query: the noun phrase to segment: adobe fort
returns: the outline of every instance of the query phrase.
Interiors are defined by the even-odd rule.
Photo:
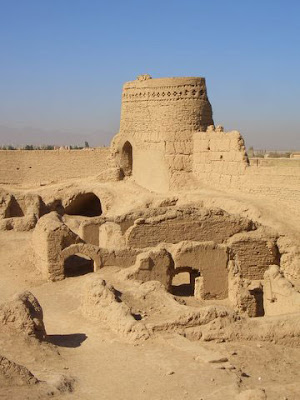
[[[238,131],[225,132],[223,126],[215,126],[204,77],[189,77],[152,79],[149,75],[141,75],[136,80],[123,84],[120,129],[113,139],[110,147],[79,150],[30,150],[0,151],[0,236],[2,240],[2,258],[9,267],[3,269],[2,295],[0,309],[0,331],[9,338],[29,336],[43,343],[50,340],[47,327],[54,323],[54,314],[45,323],[41,306],[29,289],[38,296],[46,313],[61,313],[65,307],[66,326],[76,319],[76,329],[81,329],[80,318],[92,333],[104,327],[118,340],[139,345],[149,340],[164,341],[173,348],[192,353],[205,369],[215,364],[228,374],[229,386],[224,385],[224,399],[267,399],[265,392],[253,383],[254,397],[241,397],[242,387],[232,385],[237,370],[227,356],[222,356],[212,348],[200,351],[199,343],[251,342],[260,341],[298,347],[300,343],[300,159],[248,159],[243,138]],[[0,371],[14,371],[10,379],[29,385],[37,381],[30,371],[8,359],[15,354],[12,348],[0,361]],[[47,380],[48,389],[62,391],[61,386]],[[12,300],[6,300],[18,289],[23,292]],[[41,364],[33,364],[34,371],[40,371]],[[56,366],[59,362],[57,356],[51,353]]]

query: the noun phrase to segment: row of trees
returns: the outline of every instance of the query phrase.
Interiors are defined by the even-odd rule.
[[[256,158],[266,158],[264,157],[273,158],[290,158],[291,152],[289,151],[284,152],[282,151],[275,151],[259,150],[255,150],[251,145],[248,150],[247,152],[249,157],[251,158],[255,157]]]
[[[25,150],[54,150],[60,148],[60,146],[48,145],[44,145],[36,146],[27,144],[27,145],[22,146],[18,147],[11,145],[6,145],[0,146],[0,150],[20,150],[18,149]],[[76,146],[78,145],[72,146],[73,145],[67,146],[61,146],[68,149],[72,149],[79,150],[84,148],[88,148],[90,147],[88,143],[89,142],[85,142],[84,146]]]

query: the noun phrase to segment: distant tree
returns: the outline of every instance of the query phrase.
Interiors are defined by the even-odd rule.
[[[288,152],[278,152],[274,151],[276,152],[270,152],[269,155],[270,158],[290,158],[290,154],[292,153]]]
[[[89,148],[89,144],[86,140],[84,146],[85,148]]]
[[[34,149],[33,145],[25,145],[24,149],[27,150],[33,150]]]
[[[258,158],[264,158],[264,156],[265,152],[259,151],[255,153],[255,157]]]
[[[4,146],[0,146],[0,149],[3,150],[16,150],[16,147],[15,147],[11,145],[2,145]]]
[[[248,155],[250,158],[254,157],[254,150],[253,146],[250,146],[248,150]]]

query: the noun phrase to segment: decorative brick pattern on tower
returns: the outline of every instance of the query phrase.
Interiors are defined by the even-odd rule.
[[[125,83],[123,87],[120,132],[115,139],[114,144],[117,154],[119,151],[121,160],[124,143],[129,142],[132,146],[132,173],[136,181],[147,188],[157,190],[167,190],[174,186],[172,183],[178,174],[187,176],[192,170],[193,132],[206,130],[208,126],[213,125],[212,110],[207,95],[205,79],[197,77],[177,78],[165,78],[153,79],[148,75],[141,75],[137,80]]]

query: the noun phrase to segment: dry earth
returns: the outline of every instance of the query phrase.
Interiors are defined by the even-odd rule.
[[[300,336],[300,314],[293,314],[299,329],[293,335],[277,339],[276,331],[284,323],[277,317],[263,317],[251,319],[262,331],[265,325],[274,323],[273,341],[259,340],[259,335],[249,340],[243,334],[238,340],[220,327],[224,334],[212,341],[198,341],[174,331],[165,331],[160,334],[150,336],[147,340],[129,340],[115,331],[103,320],[94,320],[81,313],[81,299],[84,293],[83,284],[92,274],[85,276],[71,277],[58,282],[46,282],[35,267],[31,242],[32,232],[19,232],[12,230],[0,232],[0,303],[4,303],[16,293],[28,290],[37,298],[43,310],[48,343],[0,331],[0,355],[27,368],[41,383],[30,384],[26,381],[18,382],[11,373],[9,382],[0,376],[0,399],[34,399],[57,398],[88,400],[103,399],[207,400],[246,399],[296,400],[300,398]],[[178,198],[177,205],[199,202],[208,207],[218,207],[252,219],[277,230],[283,236],[287,234],[300,246],[300,217],[274,201],[270,204],[264,197],[221,192],[204,189],[198,191],[168,194]],[[129,182],[101,184],[91,180],[70,182],[69,187],[56,185],[37,190],[44,198],[53,197],[56,192],[67,191],[78,187],[87,191],[92,189],[105,192],[108,206],[107,215],[121,214],[145,205],[150,207],[162,201],[164,196],[151,193]],[[116,289],[124,289],[116,277],[120,269],[105,267],[94,274],[113,284]],[[182,297],[178,300],[192,306],[196,305],[194,299]],[[221,301],[209,301],[209,304],[227,304]],[[248,318],[245,324],[252,324]],[[12,371],[19,371],[13,365]],[[28,188],[23,192],[35,190]]]

